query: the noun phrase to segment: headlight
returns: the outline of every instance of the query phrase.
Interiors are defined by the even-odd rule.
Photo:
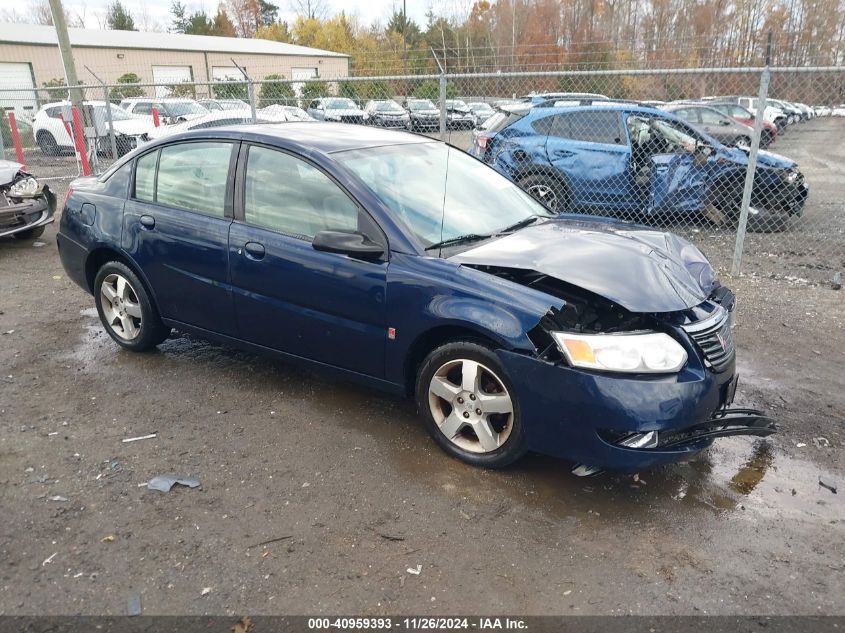
[[[799,176],[799,171],[791,169],[783,173],[783,178],[786,183],[790,184],[794,184],[797,180]]]
[[[363,116],[363,120],[368,120],[370,117],[371,116],[367,113],[364,113]]]
[[[673,373],[679,371],[687,361],[687,353],[679,343],[665,333],[617,334],[579,334],[564,332],[552,332],[556,344],[572,366],[603,371],[637,373]]]
[[[21,180],[20,180],[12,185],[9,190],[10,195],[18,197],[33,195],[38,191],[39,185],[35,178],[27,177]]]

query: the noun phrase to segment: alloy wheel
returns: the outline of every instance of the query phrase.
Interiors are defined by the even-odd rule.
[[[549,209],[556,209],[558,201],[557,196],[553,188],[545,184],[537,184],[528,186],[527,193],[539,201]]]
[[[501,378],[489,368],[479,362],[467,359],[456,359],[443,364],[432,376],[429,387],[429,406],[436,425],[448,440],[465,451],[476,453],[489,453],[498,449],[507,441],[513,429],[514,409],[512,400]]]
[[[141,306],[136,292],[129,281],[120,274],[112,273],[104,278],[100,288],[101,302],[104,319],[112,330],[121,338],[130,341],[135,339],[140,335],[142,326],[142,315]]]

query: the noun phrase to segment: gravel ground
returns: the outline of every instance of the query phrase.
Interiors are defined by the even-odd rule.
[[[56,252],[54,226],[37,243],[0,240],[0,552],[0,614],[123,614],[130,596],[140,595],[145,614],[475,613],[560,614],[845,614],[845,525],[841,490],[845,477],[845,393],[842,368],[845,357],[843,294],[824,284],[753,275],[722,279],[739,295],[736,335],[741,375],[739,402],[767,409],[780,421],[782,432],[766,440],[739,438],[721,441],[689,463],[642,472],[638,479],[607,474],[588,479],[574,478],[565,462],[532,455],[500,473],[473,469],[445,456],[425,434],[411,403],[293,369],[279,363],[177,334],[153,353],[139,355],[119,350],[99,327],[91,298],[66,278]],[[140,486],[152,477],[170,471],[196,476],[203,485],[160,493]],[[803,151],[829,164],[826,178],[845,167],[822,133],[810,133],[821,121],[804,124],[815,146]],[[814,184],[811,214],[839,208],[835,177],[826,185]],[[156,432],[156,438],[123,444],[122,439]]]

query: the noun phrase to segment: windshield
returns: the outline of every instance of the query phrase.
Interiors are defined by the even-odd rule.
[[[324,101],[324,105],[326,109],[358,109],[354,101],[350,99],[340,98],[335,98],[333,99],[329,99]]]
[[[489,104],[485,103],[474,103],[469,105],[470,109],[474,111],[492,112],[493,108]]]
[[[410,110],[414,111],[429,110],[433,110],[437,109],[435,105],[429,100],[422,101],[411,101],[409,104]]]
[[[381,112],[404,112],[404,110],[396,103],[392,101],[387,102],[377,102],[373,105],[375,110]]]
[[[223,110],[239,110],[248,108],[250,106],[248,104],[242,101],[236,100],[229,101],[225,101],[219,102]]]
[[[126,111],[115,105],[110,106],[111,117],[113,121],[126,120],[130,120],[135,118]],[[107,121],[107,115],[105,106],[99,105],[94,107],[95,117],[104,121]]]
[[[451,109],[466,110],[468,109],[466,103],[460,100],[445,100],[446,107]]]
[[[169,116],[176,116],[197,115],[208,114],[209,111],[198,103],[191,101],[179,101],[175,102],[167,102],[162,104]]]
[[[333,156],[361,178],[390,209],[400,218],[425,246],[467,235],[491,235],[533,216],[552,217],[552,213],[496,171],[459,150],[440,143],[419,143],[339,152]]]

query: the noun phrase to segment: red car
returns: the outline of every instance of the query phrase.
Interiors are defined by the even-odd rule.
[[[750,111],[743,107],[734,103],[716,103],[707,101],[707,105],[715,109],[732,118],[738,122],[749,126],[753,128],[754,124],[754,116]],[[762,124],[760,148],[765,148],[774,143],[777,137],[777,127],[771,123],[763,121]]]

